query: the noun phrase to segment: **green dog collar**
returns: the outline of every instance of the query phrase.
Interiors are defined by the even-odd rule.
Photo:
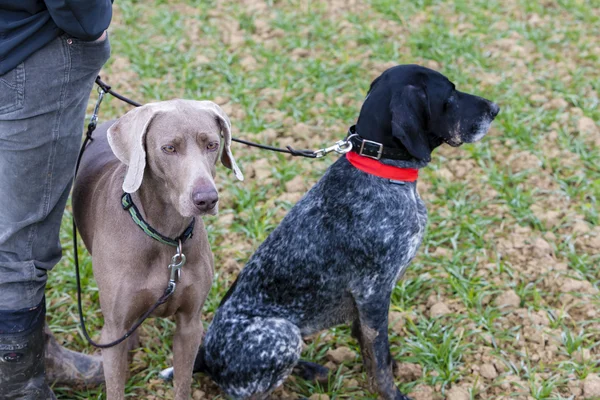
[[[172,239],[162,235],[148,224],[143,218],[138,209],[133,202],[131,195],[128,193],[124,193],[121,198],[121,203],[124,210],[128,211],[135,223],[150,237],[162,243],[175,247],[179,245],[180,240],[182,244],[188,239],[193,236],[193,230],[195,223],[195,219],[192,219],[191,223],[179,237]]]

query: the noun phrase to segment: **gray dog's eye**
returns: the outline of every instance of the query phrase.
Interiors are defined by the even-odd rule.
[[[176,150],[174,146],[170,145],[166,145],[161,147],[162,151],[168,154],[171,154],[176,152]]]
[[[211,151],[215,151],[218,148],[219,144],[218,142],[209,142],[207,145],[207,150]]]

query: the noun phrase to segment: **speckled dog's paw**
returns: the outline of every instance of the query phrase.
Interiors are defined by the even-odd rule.
[[[329,380],[329,376],[330,370],[327,368],[318,364],[306,361],[301,360],[294,368],[292,374],[296,376],[300,377],[305,380],[314,382],[319,383],[322,385],[327,385]]]
[[[172,381],[174,376],[174,371],[173,367],[170,367],[163,370],[158,374],[160,378],[166,381]]]

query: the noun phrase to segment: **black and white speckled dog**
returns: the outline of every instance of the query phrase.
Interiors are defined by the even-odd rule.
[[[353,333],[359,341],[370,385],[384,399],[407,399],[394,384],[388,338],[388,312],[392,289],[415,255],[423,237],[427,220],[426,209],[416,190],[416,182],[400,182],[366,173],[354,166],[347,157],[342,157],[330,167],[323,177],[292,209],[251,258],[221,303],[196,360],[195,371],[207,372],[229,397],[240,399],[263,399],[286,379],[298,363],[304,337],[339,324],[353,322]],[[500,108],[486,99],[457,91],[453,83],[439,73],[414,64],[390,68],[373,82],[361,110],[355,131],[360,136],[354,139],[354,159],[386,164],[385,168],[422,168],[429,162],[432,150],[445,142],[453,146],[482,139]]]

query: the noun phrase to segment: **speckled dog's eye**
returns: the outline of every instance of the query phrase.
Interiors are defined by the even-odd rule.
[[[174,146],[170,145],[166,145],[161,147],[162,151],[168,154],[171,154],[176,152],[176,150]]]
[[[217,142],[209,142],[207,145],[207,150],[210,151],[214,151],[219,147],[219,143]]]
[[[454,100],[454,96],[449,96],[444,103],[443,107],[444,111],[448,110],[452,105]]]

